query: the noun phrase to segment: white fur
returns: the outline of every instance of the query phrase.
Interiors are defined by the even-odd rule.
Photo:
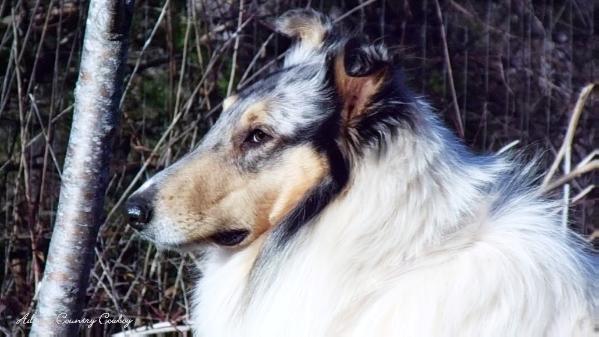
[[[416,134],[403,130],[387,141],[388,150],[380,157],[375,150],[368,151],[354,166],[347,191],[327,206],[320,216],[304,227],[283,251],[278,252],[260,271],[257,287],[247,288],[249,271],[268,235],[236,253],[215,246],[207,253],[201,266],[204,275],[194,292],[195,305],[192,316],[196,336],[245,336],[249,337],[312,336],[593,336],[593,306],[598,294],[592,289],[590,275],[597,275],[594,267],[583,264],[582,254],[569,233],[561,229],[552,204],[543,200],[536,189],[517,192],[497,186],[513,164],[496,158],[490,165],[468,163],[445,137],[442,129],[424,113],[420,130],[430,130],[429,134]]]

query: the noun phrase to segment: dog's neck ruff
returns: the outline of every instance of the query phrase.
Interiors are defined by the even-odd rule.
[[[483,158],[470,155],[449,132],[438,123],[424,104],[417,102],[413,106],[420,114],[413,127],[397,130],[384,135],[385,151],[371,147],[351,166],[349,180],[343,191],[294,235],[293,239],[278,249],[271,249],[269,232],[244,250],[233,253],[222,250],[211,251],[203,262],[204,277],[196,290],[195,329],[203,336],[347,336],[394,335],[417,336],[450,335],[479,336],[534,335],[541,331],[555,331],[557,335],[568,335],[584,315],[587,281],[570,239],[556,226],[552,205],[539,199],[538,193],[520,183],[530,180],[525,170],[515,177],[513,164],[496,157]],[[512,324],[513,316],[518,316],[520,324]],[[551,247],[552,257],[545,256]]]
[[[358,158],[351,166],[349,180],[336,197],[324,207],[322,211],[304,224],[298,238],[282,248],[273,241],[280,239],[276,236],[266,238],[266,249],[260,257],[266,259],[280,259],[279,255],[285,256],[299,250],[315,237],[330,237],[336,250],[346,247],[355,251],[356,244],[361,244],[363,249],[372,249],[382,254],[393,254],[399,259],[406,259],[417,256],[469,223],[491,206],[491,200],[481,200],[490,191],[494,182],[508,167],[501,159],[488,157],[474,157],[429,113],[427,104],[417,101],[411,105],[416,119],[415,126],[409,127],[398,123],[394,129],[382,130],[381,140],[365,146]],[[385,242],[387,246],[381,246],[376,242]],[[371,259],[372,254],[361,254]],[[278,248],[269,249],[269,243]],[[490,203],[485,208],[484,202]]]

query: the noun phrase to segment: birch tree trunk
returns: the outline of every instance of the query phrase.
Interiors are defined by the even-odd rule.
[[[90,0],[82,51],[79,75],[75,91],[75,103],[73,119],[63,173],[59,204],[43,278],[37,296],[38,301],[30,336],[74,336],[78,334],[79,324],[60,324],[66,320],[79,319],[85,299],[96,238],[103,214],[104,196],[108,181],[112,142],[120,118],[119,103],[122,93],[123,75],[128,43],[128,35],[133,9],[133,0]]]

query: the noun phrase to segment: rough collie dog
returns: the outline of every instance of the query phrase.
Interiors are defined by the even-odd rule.
[[[530,168],[505,157],[473,155],[443,125],[424,102],[410,93],[383,46],[341,34],[329,18],[310,10],[295,10],[284,15],[276,22],[279,31],[297,40],[287,54],[281,69],[224,101],[222,115],[195,150],[148,181],[129,198],[126,208],[131,224],[160,248],[201,252],[201,278],[194,290],[193,324],[196,336],[253,336],[258,337],[309,336],[592,336],[597,303],[597,257],[586,251],[578,238],[559,226],[556,205],[543,198]]]

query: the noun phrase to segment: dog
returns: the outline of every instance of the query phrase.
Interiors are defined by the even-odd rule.
[[[223,113],[196,149],[143,184],[125,203],[129,222],[160,249],[201,252],[199,267],[203,275],[194,289],[191,322],[196,336],[567,336],[592,336],[597,315],[597,257],[576,235],[560,227],[557,204],[542,195],[533,164],[523,165],[512,155],[473,155],[438,119],[427,104],[408,90],[400,70],[394,65],[386,48],[358,36],[350,36],[334,25],[331,19],[311,9],[288,11],[275,22],[278,31],[294,39],[281,68],[223,101]]]

